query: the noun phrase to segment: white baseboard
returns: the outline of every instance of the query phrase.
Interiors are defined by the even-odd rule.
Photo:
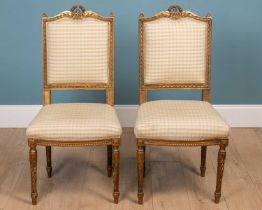
[[[262,127],[262,105],[214,105],[214,107],[229,124],[232,127]],[[27,127],[29,123],[36,115],[42,106],[40,105],[0,105],[0,128],[23,128]],[[125,127],[133,127],[135,122],[138,105],[115,105],[116,110],[122,126]]]
[[[38,113],[42,106],[40,105],[0,105],[0,128],[23,128],[27,127],[30,122],[36,115]]]

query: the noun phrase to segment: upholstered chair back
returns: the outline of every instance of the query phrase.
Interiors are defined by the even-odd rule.
[[[42,17],[43,45],[43,104],[46,105],[51,103],[51,90],[77,89],[90,90],[95,89],[106,90],[106,102],[112,106],[114,103],[114,17],[111,13],[109,16],[101,16],[94,12],[85,10],[84,7],[77,5],[72,8],[71,11],[65,11],[53,17],[48,17],[44,14]]]
[[[145,18],[141,15],[140,20],[140,67],[142,79],[142,85],[177,85],[181,87],[192,85],[190,86],[208,87],[209,83],[210,53],[211,43],[211,17],[200,17],[188,11],[184,11],[180,8],[173,7],[166,11],[159,13],[152,17]]]
[[[48,84],[73,83],[102,83],[107,84],[109,79],[109,37],[109,23],[89,17],[91,18],[80,19],[64,18],[51,22],[47,22],[46,28],[47,46],[47,80]]]
[[[43,16],[45,58],[46,60],[45,64],[46,76],[45,80],[47,86],[69,84],[79,85],[84,84],[102,84],[106,85],[110,83],[110,71],[112,71],[113,59],[112,51],[113,53],[113,28],[113,17],[103,17],[91,11],[80,10],[83,8],[72,8],[76,10],[61,13],[54,17],[48,18]]]

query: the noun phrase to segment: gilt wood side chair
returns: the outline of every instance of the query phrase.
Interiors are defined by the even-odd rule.
[[[91,11],[87,11],[84,7],[77,5],[72,8],[71,11],[65,11],[53,17],[42,16],[43,54],[43,107],[37,116],[30,124],[26,131],[30,150],[29,150],[31,173],[31,192],[32,204],[36,205],[38,196],[37,189],[37,146],[46,146],[47,170],[48,177],[52,176],[51,155],[51,146],[66,147],[107,146],[107,169],[109,178],[113,175],[114,188],[113,193],[114,203],[118,203],[119,195],[119,159],[120,155],[119,148],[120,143],[121,127],[113,106],[114,104],[114,18],[112,14],[106,18]],[[51,91],[54,90],[96,90],[98,89],[106,91],[106,103],[71,103],[51,104]]]
[[[215,202],[218,203],[221,196],[221,188],[226,152],[225,148],[228,144],[228,137],[230,128],[215,110],[209,102],[210,98],[210,73],[211,51],[211,30],[212,19],[209,14],[205,17],[198,16],[191,12],[183,10],[180,6],[176,5],[169,7],[168,11],[163,11],[151,17],[145,17],[142,13],[139,18],[139,58],[140,80],[140,105],[135,126],[135,132],[137,144],[138,180],[138,203],[142,205],[144,196],[143,187],[143,182],[145,170],[145,145],[164,146],[193,147],[201,146],[201,164],[200,169],[202,178],[205,176],[207,146],[216,145],[220,147],[218,154],[217,177],[215,196]],[[162,89],[185,90],[202,90],[202,100],[159,100],[147,102],[147,90],[160,90]]]

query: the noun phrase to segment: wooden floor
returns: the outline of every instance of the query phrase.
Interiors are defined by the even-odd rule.
[[[223,194],[219,204],[213,203],[213,196],[215,188],[216,170],[216,162],[218,147],[208,147],[206,178],[201,178],[199,174],[200,158],[200,148],[178,148],[148,147],[146,153],[147,165],[145,181],[145,202],[143,206],[138,206],[136,194],[137,187],[136,174],[135,141],[132,129],[124,129],[121,148],[120,183],[120,201],[118,205],[113,204],[112,193],[112,179],[107,177],[106,164],[106,147],[88,148],[54,148],[53,153],[53,177],[48,180],[45,169],[45,151],[43,147],[38,147],[38,187],[39,197],[37,206],[31,206],[30,191],[30,180],[27,142],[25,136],[25,129],[0,129],[0,210],[28,210],[32,209],[51,210],[82,210],[86,209],[109,210],[113,209],[126,210],[151,209],[158,210],[162,209],[195,210],[225,209],[234,210],[249,210],[262,209],[262,129],[232,129],[227,156],[222,190]]]

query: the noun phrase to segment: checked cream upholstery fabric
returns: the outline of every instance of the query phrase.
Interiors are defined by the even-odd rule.
[[[100,140],[116,138],[120,138],[121,132],[121,127],[114,109],[113,107],[107,104],[91,103],[72,103],[68,104],[55,104],[47,105],[42,108],[40,112],[37,116],[31,123],[27,129],[26,133],[28,138],[31,138],[47,140],[65,140],[69,141],[94,140]]]
[[[178,19],[162,18],[152,21],[144,23],[144,38],[143,42],[144,56],[144,84],[204,84],[206,81],[206,57],[207,35],[207,23],[190,18],[187,17]]]
[[[216,111],[214,109],[210,103],[201,101],[177,100],[159,100],[157,101],[153,101],[142,104],[139,109],[135,126],[135,134],[137,138],[155,139],[174,140],[206,140],[214,138],[228,138],[229,132],[229,127]]]
[[[109,81],[109,33],[110,27],[109,23],[92,18],[86,18],[82,20],[76,20],[68,18],[63,18],[57,21],[47,22],[46,26],[47,48],[47,80],[48,84],[52,84],[71,83],[75,84],[80,83],[93,83],[97,84],[100,83],[107,84]]]

